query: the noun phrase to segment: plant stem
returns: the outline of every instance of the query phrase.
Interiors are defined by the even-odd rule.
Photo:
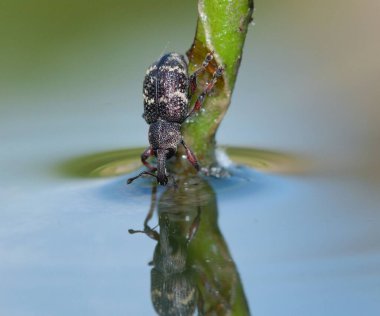
[[[189,60],[189,67],[190,73],[200,66],[207,53],[214,51],[214,59],[207,69],[207,73],[212,74],[220,64],[224,67],[223,77],[219,79],[214,89],[213,94],[207,97],[203,105],[204,110],[199,112],[196,117],[183,124],[182,132],[186,141],[194,151],[203,166],[209,167],[215,164],[215,134],[229,106],[240,63],[242,56],[242,52],[249,24],[252,20],[253,8],[253,0],[199,0],[198,5],[199,14],[195,38],[192,46],[187,53]],[[202,90],[205,83],[201,81],[198,84],[198,93]]]

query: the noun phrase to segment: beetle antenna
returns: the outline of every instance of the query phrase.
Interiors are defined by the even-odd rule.
[[[157,179],[158,179],[156,175],[152,173],[147,171],[144,171],[142,172],[136,176],[128,179],[127,182],[127,184],[130,184],[131,183],[138,178],[145,174],[148,175],[155,177]]]

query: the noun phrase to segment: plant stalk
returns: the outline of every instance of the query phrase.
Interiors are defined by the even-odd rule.
[[[242,57],[243,48],[249,24],[252,20],[253,8],[253,0],[199,0],[197,9],[199,13],[196,32],[193,44],[187,54],[189,61],[189,73],[200,67],[207,53],[214,52],[214,58],[207,68],[205,77],[208,81],[219,66],[223,66],[224,70],[223,76],[219,79],[211,95],[207,96],[201,110],[193,117],[183,124],[182,132],[186,141],[196,154],[202,166],[209,168],[216,165],[215,150],[216,143],[215,138],[216,132],[230,104],[232,94]],[[195,98],[204,88],[206,80],[199,80]]]

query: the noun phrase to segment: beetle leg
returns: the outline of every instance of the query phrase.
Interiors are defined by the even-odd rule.
[[[200,166],[197,159],[195,155],[191,150],[185,143],[182,139],[181,142],[184,147],[186,151],[186,155],[188,160],[194,167],[198,172],[200,170]]]
[[[188,113],[187,117],[191,116],[193,113],[199,111],[202,105],[207,94],[209,94],[211,90],[212,90],[218,79],[218,78],[222,76],[224,69],[220,65],[214,73],[211,81],[208,83],[203,91],[198,97],[194,105],[194,108]]]
[[[153,151],[150,146],[141,154],[141,160],[144,165],[151,171],[153,172],[157,170],[158,169],[154,167],[146,161],[151,156],[153,156]]]
[[[212,51],[206,55],[205,59],[202,64],[202,66],[195,70],[194,73],[191,74],[189,78],[189,88],[188,95],[190,99],[192,95],[193,95],[197,87],[197,76],[206,70],[207,67],[210,62],[213,58],[213,56],[214,52]]]

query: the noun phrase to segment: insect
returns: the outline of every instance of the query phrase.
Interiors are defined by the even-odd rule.
[[[181,133],[181,126],[184,121],[195,112],[199,111],[207,94],[211,91],[218,79],[223,74],[223,67],[218,67],[212,77],[196,100],[193,108],[189,111],[189,102],[197,87],[197,76],[204,71],[213,58],[213,52],[207,54],[201,67],[196,70],[193,74],[188,75],[187,64],[183,55],[175,53],[169,53],[163,56],[149,67],[146,73],[143,85],[144,109],[143,117],[149,125],[149,132],[148,136],[150,145],[141,155],[141,162],[150,170],[141,172],[140,174],[127,180],[128,185],[136,179],[145,174],[155,177],[160,185],[166,185],[168,182],[168,175],[166,169],[166,160],[171,158],[176,152],[179,144],[183,145],[185,149],[187,158],[197,171],[200,171],[200,166],[195,155],[185,143]],[[157,157],[157,167],[153,166],[146,160],[151,156]]]

